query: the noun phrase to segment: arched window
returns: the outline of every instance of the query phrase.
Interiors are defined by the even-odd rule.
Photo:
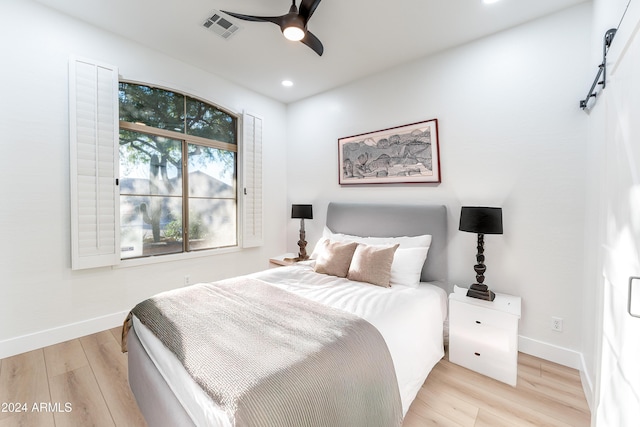
[[[119,95],[120,132],[119,137],[121,259],[234,246],[238,245],[238,198],[237,181],[238,119],[235,115],[202,100],[177,92],[135,83],[119,82]]]

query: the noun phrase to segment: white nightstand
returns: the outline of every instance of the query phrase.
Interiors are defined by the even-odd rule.
[[[449,361],[509,384],[515,387],[517,379],[518,325],[521,313],[521,298],[509,295],[496,293],[495,301],[487,301],[469,297],[462,293],[451,293],[449,297]]]

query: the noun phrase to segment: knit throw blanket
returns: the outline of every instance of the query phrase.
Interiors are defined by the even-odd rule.
[[[241,277],[214,283],[201,284],[160,294],[137,305],[128,316],[123,329],[124,344],[133,314],[174,353],[198,385],[227,413],[233,426],[283,426],[382,427],[401,426],[402,411],[395,371],[386,343],[375,327],[355,315],[311,301],[252,278]]]

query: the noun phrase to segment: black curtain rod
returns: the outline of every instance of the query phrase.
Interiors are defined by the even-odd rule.
[[[601,84],[603,90],[606,86],[606,57],[609,49],[616,33],[617,29],[613,28],[606,31],[604,38],[603,49],[603,59],[602,63],[598,67],[599,69],[595,79],[585,99],[580,100],[580,108],[583,109],[587,108],[587,105],[590,98],[594,98],[597,96],[596,87]],[[602,80],[599,79],[602,75]]]

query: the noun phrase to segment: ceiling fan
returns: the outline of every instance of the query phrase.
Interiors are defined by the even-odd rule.
[[[320,40],[307,29],[308,22],[321,0],[301,0],[299,9],[295,4],[295,0],[292,0],[292,4],[287,14],[281,16],[269,17],[246,15],[232,12],[222,11],[229,15],[242,20],[258,22],[270,22],[279,26],[284,36],[288,39],[294,41],[300,41],[315,51],[318,55],[322,56],[324,48]]]

